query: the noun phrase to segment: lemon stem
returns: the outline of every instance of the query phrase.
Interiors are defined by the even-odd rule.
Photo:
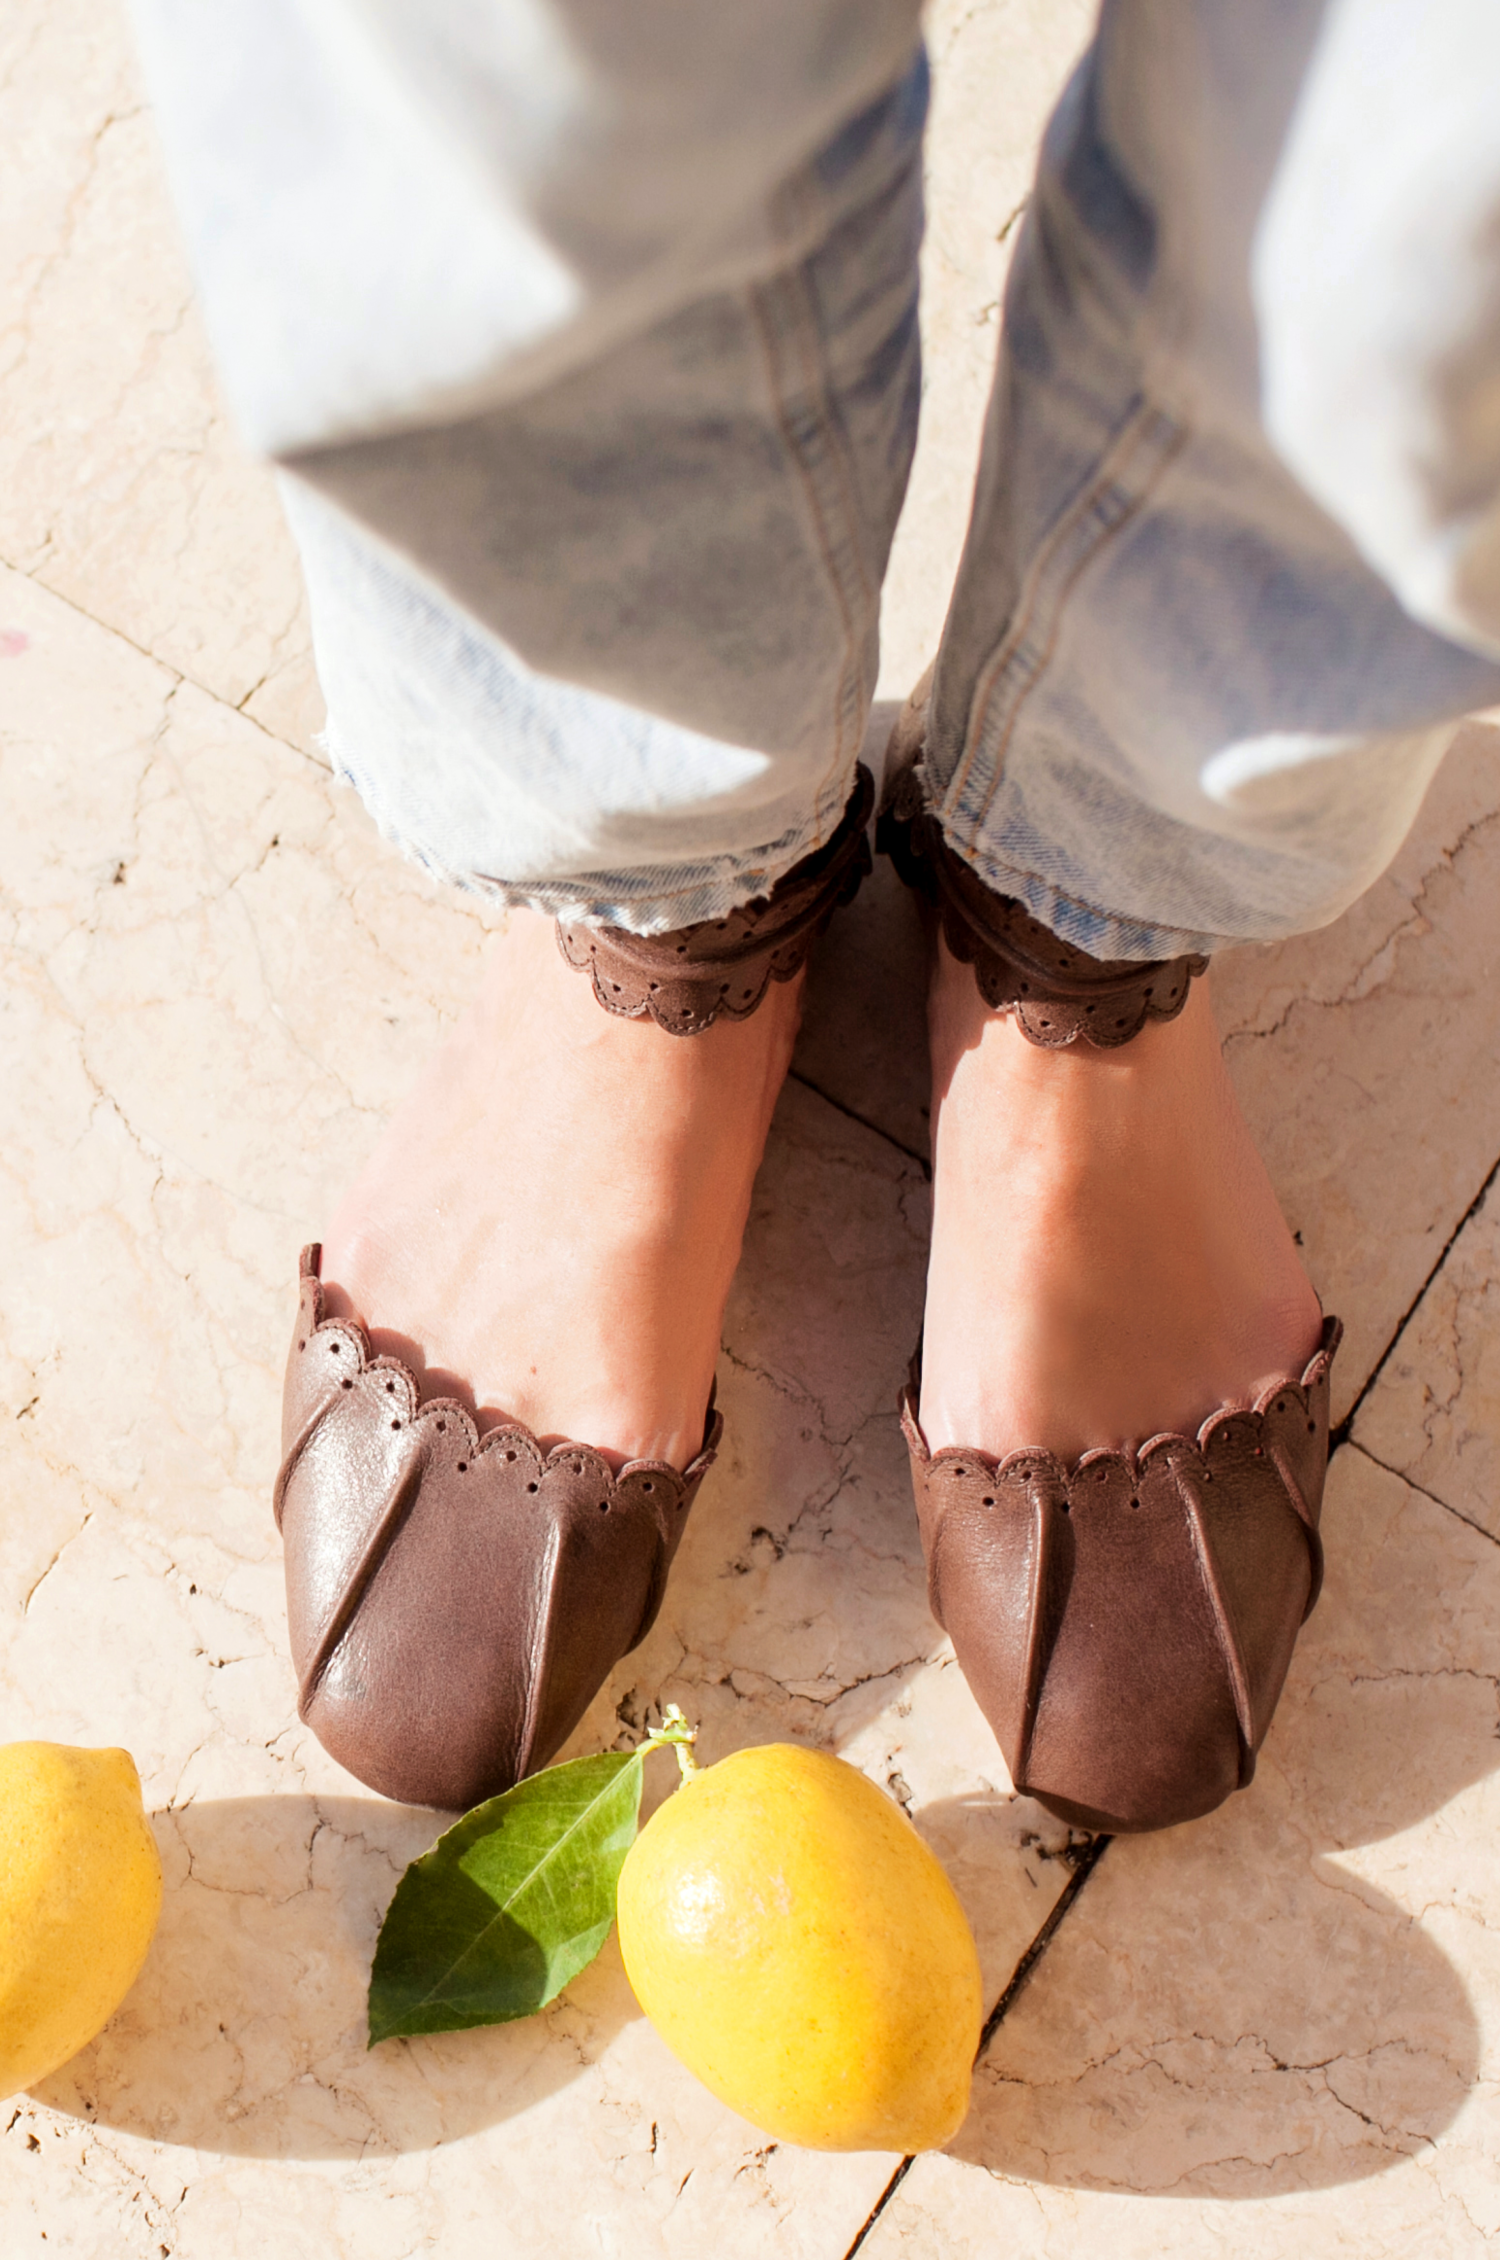
[[[692,1748],[698,1729],[689,1723],[679,1707],[673,1703],[667,1707],[660,1725],[650,1729],[640,1747],[643,1753],[652,1749],[671,1747],[676,1755],[683,1784],[690,1783],[704,1770],[697,1763]]]

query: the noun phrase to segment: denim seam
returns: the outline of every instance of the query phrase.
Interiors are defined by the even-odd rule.
[[[827,361],[803,260],[748,293],[761,342],[778,424],[790,460],[808,501],[817,547],[842,622],[843,644],[835,709],[833,756],[816,793],[820,807],[833,789],[841,787],[840,808],[845,801],[872,687],[863,680],[859,603],[872,610],[877,601],[861,543],[859,512],[850,469],[831,406]],[[784,375],[784,347],[794,357],[807,407],[799,414]],[[797,184],[788,184],[779,198],[787,218],[780,231],[785,238],[796,235]]]
[[[843,542],[835,529],[839,514],[834,508],[837,479],[829,475],[827,456],[833,455],[823,403],[814,391],[812,419],[798,419],[779,363],[783,341],[789,342],[802,360],[805,385],[807,309],[791,275],[754,291],[756,317],[764,348],[777,420],[790,460],[808,502],[817,549],[838,610],[842,631],[842,648],[834,713],[834,740],[831,761],[818,788],[819,800],[851,764],[849,713],[851,694],[858,700],[858,634],[856,608],[840,553],[850,547],[846,530]],[[777,321],[777,298],[782,299],[785,322]]]
[[[971,702],[963,752],[940,808],[945,833],[969,850],[986,817],[1003,776],[1007,755],[1026,701],[1042,681],[1055,654],[1068,599],[1084,572],[1134,517],[1188,435],[1185,424],[1161,406],[1139,397],[1100,460],[1095,476],[1066,509],[1043,540],[1025,578],[1013,620],[979,676]],[[985,776],[975,775],[986,755]]]
[[[957,842],[949,843],[992,891],[1020,901],[1025,909],[1062,940],[1074,939],[1058,909],[1077,909],[1095,928],[1104,930],[1104,943],[1096,930],[1087,945],[1094,956],[1119,962],[1153,962],[1196,953],[1211,955],[1224,948],[1240,946],[1262,937],[1173,928],[1103,907],[1062,888],[1040,874],[1005,862]],[[1143,948],[1142,937],[1149,938],[1149,947]]]

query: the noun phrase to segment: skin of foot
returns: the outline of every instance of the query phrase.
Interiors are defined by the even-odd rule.
[[[1322,1315],[1225,1071],[1206,980],[1196,980],[1183,1013],[1110,1052],[1081,1043],[1052,1052],[1031,1045],[1011,1018],[988,1010],[973,977],[940,940],[928,1007],[933,1071],[935,1213],[926,1307],[920,1417],[930,1447],[965,1446],[999,1456],[1019,1447],[1044,1447],[1070,1462],[1092,1447],[1137,1445],[1164,1430],[1191,1435],[1222,1404],[1248,1405],[1265,1385],[1302,1370],[1320,1339]]]
[[[362,1319],[377,1351],[399,1356],[418,1373],[423,1397],[458,1396],[486,1425],[516,1417],[548,1444],[570,1439],[600,1447],[616,1468],[629,1458],[659,1458],[681,1470],[700,1450],[726,1303],[773,1108],[787,1069],[800,1015],[801,979],[772,985],[756,1013],[686,1038],[602,1010],[587,977],[562,961],[549,917],[519,911],[495,941],[476,999],[428,1065],[336,1213],[323,1242],[322,1272],[332,1313]]]

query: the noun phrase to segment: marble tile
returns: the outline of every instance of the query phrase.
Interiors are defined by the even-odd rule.
[[[1231,1071],[1285,1211],[1302,1238],[1310,1271],[1327,1307],[1343,1315],[1348,1333],[1334,1373],[1334,1418],[1341,1419],[1363,1388],[1500,1155],[1500,939],[1493,909],[1500,873],[1500,728],[1478,720],[1465,727],[1431,789],[1414,829],[1386,875],[1335,926],[1272,948],[1230,952],[1213,976]]]
[[[434,1818],[369,1797],[297,1725],[268,1497],[294,1260],[473,980],[498,916],[443,894],[389,853],[312,753],[320,712],[294,558],[265,471],[240,457],[216,397],[118,14],[62,0],[17,0],[0,23],[6,253],[0,277],[0,560],[0,1040],[0,1735],[125,1741],[140,1760],[169,1883],[162,1928],[139,1985],[97,2044],[1,2117],[0,2246],[8,2260],[173,2260],[535,2254],[843,2260],[896,2161],[821,2157],[765,2142],[682,2073],[635,2010],[614,1945],[545,2017],[508,2029],[363,2050],[362,1995],[380,1910]],[[997,2037],[968,2128],[904,2179],[863,2252],[1109,2254],[1476,2253],[1500,2235],[1494,2094],[1494,1899],[1495,1559],[1484,1325],[1493,1255],[1483,1211],[1462,1231],[1362,1410],[1329,1501],[1334,1569],[1253,1792],[1195,1831],[1108,1850]],[[783,1735],[842,1751],[899,1800],[950,1867],[996,2000],[1072,1874],[1081,1845],[1012,1789],[926,1601],[893,1400],[918,1319],[927,1199],[920,971],[908,902],[884,874],[828,938],[760,1187],[720,1369],[731,1444],[696,1513],[658,1625],[603,1689],[572,1746],[622,1743],[673,1699],[701,1721],[704,1755]],[[1277,951],[1239,953],[1216,977],[1234,1071],[1320,1285],[1350,1321],[1341,1404],[1374,1368],[1500,1153],[1492,955],[1500,730],[1471,728],[1389,877],[1333,929]],[[1086,0],[938,0],[928,19],[936,76],[923,318],[928,350],[922,445],[886,591],[884,690],[899,699],[933,652],[962,533],[1007,252],[1045,110],[1088,30]]]
[[[1353,1428],[1354,1439],[1373,1457],[1500,1540],[1500,1383],[1491,1328],[1500,1324],[1500,1208],[1491,1189],[1456,1236],[1423,1297],[1391,1348],[1376,1388],[1359,1409]]]
[[[139,1760],[168,1876],[163,1926],[139,1984],[102,2039],[8,2115],[0,2249],[217,2260],[271,2238],[292,2255],[489,2251],[499,2215],[517,2251],[683,2255],[758,2250],[768,2231],[792,2255],[845,2252],[895,2161],[815,2158],[764,2142],[682,2072],[637,2014],[613,1946],[543,2019],[505,2030],[363,2051],[361,2007],[375,1927],[403,1864],[436,1833],[435,1818],[371,1798],[297,1724],[269,1499],[294,1259],[472,979],[497,915],[447,896],[392,856],[321,768],[24,575],[0,572],[0,610],[23,640],[7,659],[0,787],[12,819],[0,839],[0,1223],[8,1260],[0,1276],[0,1492],[0,1736],[124,1742]],[[705,1755],[783,1735],[844,1751],[905,1806],[948,1863],[973,1920],[993,1998],[1067,1881],[1069,1833],[1012,1794],[995,1746],[929,1614],[894,1400],[918,1322],[928,1202],[924,1170],[888,1141],[795,1082],[783,1098],[727,1323],[721,1379],[730,1445],[699,1507],[654,1633],[618,1670],[577,1733],[577,1750],[631,1739],[654,1708],[675,1699],[700,1721]]]
[[[1500,1604],[1500,1548],[1350,1445],[1336,1459],[1327,1510],[1329,1587],[1303,1638],[1254,1787],[1207,1821],[1160,1837],[1113,1842],[987,2052],[973,2113],[947,2156],[917,2161],[862,2250],[874,2260],[910,2253],[956,2260],[1010,2246],[1048,2260],[1115,2255],[1477,2253],[1500,2234],[1500,1890],[1488,1850],[1500,1821],[1495,1625]]]
[[[239,449],[218,397],[121,8],[73,0],[14,0],[0,24],[0,148],[4,148],[5,259],[0,270],[0,554],[235,708],[243,706],[280,734],[309,747],[323,711],[311,673],[299,571],[269,471]]]

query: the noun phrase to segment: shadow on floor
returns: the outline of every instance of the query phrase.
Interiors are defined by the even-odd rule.
[[[1334,1669],[1314,1652],[1299,1658],[1255,1785],[1206,1820],[1159,1836],[1116,1839],[989,2047],[976,2079],[973,2110],[951,2154],[1014,2179],[1149,2195],[1252,2199],[1363,2180],[1425,2150],[1452,2123],[1480,2074],[1482,2032],[1463,1981],[1431,1931],[1339,1854],[1401,1836],[1499,1767],[1491,1691],[1463,1673]],[[1440,1830],[1420,1895],[1441,1907],[1452,1895],[1453,1834]],[[960,1804],[923,1815],[924,1830],[937,1844],[972,1822]],[[1405,1877],[1425,1856],[1420,1842],[1392,1864]]]
[[[146,1966],[123,2008],[97,2042],[34,2093],[54,2110],[161,2142],[221,2153],[305,2159],[360,2158],[435,2148],[521,2113],[583,2073],[624,2024],[639,2015],[611,1939],[597,1962],[542,2016],[506,2026],[365,2047],[365,1990],[378,1922],[403,1866],[439,1834],[445,1817],[359,1798],[276,1796],[200,1803],[153,1817],[167,1878],[162,1920]]]
[[[792,1064],[792,1073],[909,1152],[925,1160],[930,1150],[930,1087],[926,1009],[928,951],[918,903],[882,855],[854,903],[836,918],[818,945],[810,965],[802,1025]]]

